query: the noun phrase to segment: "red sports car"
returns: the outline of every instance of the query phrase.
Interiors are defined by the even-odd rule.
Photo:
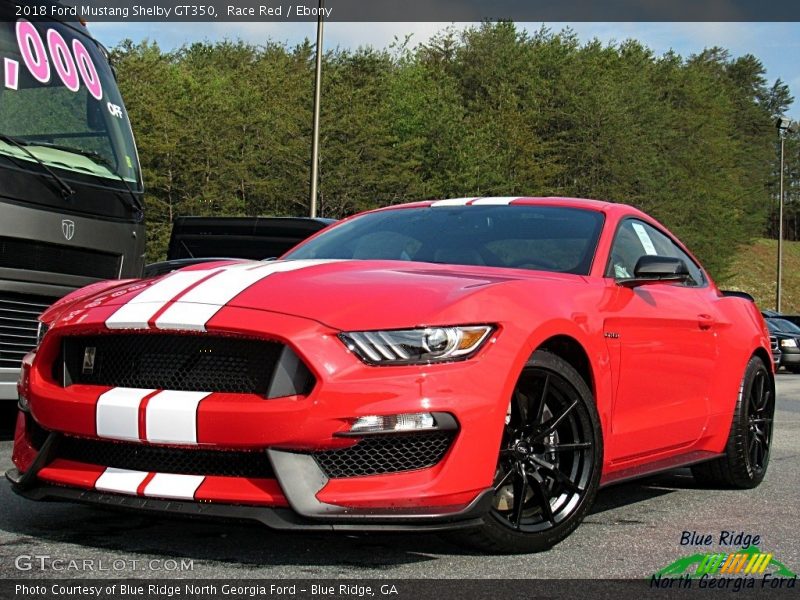
[[[706,484],[751,489],[763,480],[769,459],[775,398],[769,337],[757,307],[750,300],[721,293],[686,248],[658,222],[626,205],[579,199],[495,197],[420,202],[368,212],[331,226],[273,262],[217,262],[190,267],[152,280],[97,283],[62,300],[43,314],[39,347],[26,357],[19,387],[19,412],[10,479],[16,492],[33,499],[61,499],[172,513],[252,519],[278,529],[357,530],[452,530],[467,542],[494,552],[527,552],[549,548],[573,531],[589,510],[599,487],[686,464]]]

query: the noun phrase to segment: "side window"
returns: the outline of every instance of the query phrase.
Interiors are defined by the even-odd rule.
[[[640,257],[648,255],[664,256],[682,259],[687,265],[690,275],[690,280],[684,285],[691,286],[702,286],[706,281],[700,268],[673,240],[658,230],[646,223],[635,219],[627,219],[620,226],[612,245],[606,276],[618,279],[633,277],[635,266]]]

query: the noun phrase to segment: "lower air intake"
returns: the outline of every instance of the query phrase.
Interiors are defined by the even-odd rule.
[[[437,433],[409,434],[369,437],[363,439],[353,446],[343,449],[318,452],[313,454],[316,461],[325,474],[330,478],[344,478],[403,472],[432,467],[441,461],[452,443],[454,432],[435,432]]]
[[[221,476],[251,478],[274,478],[274,473],[267,455],[265,451],[240,451],[175,448],[120,442],[111,442],[69,437],[64,437],[56,448],[56,457],[77,462],[138,471],[192,475]]]

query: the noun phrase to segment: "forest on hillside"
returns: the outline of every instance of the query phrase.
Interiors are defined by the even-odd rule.
[[[446,29],[423,45],[400,40],[383,48],[337,49],[324,53],[320,165],[320,216],[339,218],[364,209],[419,199],[496,195],[558,195],[599,198],[632,204],[652,214],[680,236],[716,277],[723,277],[737,246],[774,230],[778,169],[778,136],[774,121],[792,104],[788,87],[779,80],[768,83],[762,63],[754,56],[735,57],[718,47],[685,58],[672,53],[658,56],[635,40],[609,45],[597,41],[581,42],[570,30],[529,33],[506,21],[458,31]],[[304,215],[308,214],[314,46],[309,42],[293,47],[267,41],[259,47],[239,42],[198,43],[167,52],[152,43],[125,42],[111,51],[137,141],[145,179],[148,229],[148,261],[164,255],[172,219],[181,215]],[[794,137],[788,141],[789,235],[798,238],[798,144]]]

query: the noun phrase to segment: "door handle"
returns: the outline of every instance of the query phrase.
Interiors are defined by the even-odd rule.
[[[715,323],[714,319],[711,315],[705,314],[699,314],[698,317],[698,323],[701,330],[708,330],[712,329]]]

